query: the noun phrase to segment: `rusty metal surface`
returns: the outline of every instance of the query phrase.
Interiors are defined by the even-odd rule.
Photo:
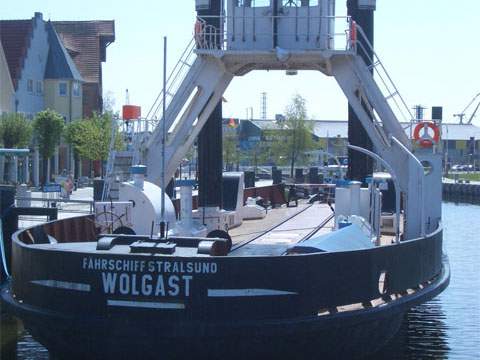
[[[45,233],[55,238],[59,243],[68,242],[81,242],[96,241],[97,231],[96,229],[93,215],[86,215],[88,216],[74,217],[65,219],[47,223],[39,226],[43,226]]]

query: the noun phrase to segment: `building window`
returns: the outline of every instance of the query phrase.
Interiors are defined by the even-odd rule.
[[[29,93],[33,93],[33,81],[32,79],[28,79],[27,82],[27,90]]]
[[[36,94],[41,95],[43,92],[43,82],[41,81],[37,81],[36,84]]]
[[[78,97],[80,96],[80,83],[76,82],[74,82],[73,85],[73,96]]]
[[[67,96],[67,83],[63,82],[60,82],[59,85],[59,95],[62,96]]]

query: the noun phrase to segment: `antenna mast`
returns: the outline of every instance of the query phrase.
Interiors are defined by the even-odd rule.
[[[267,94],[266,92],[262,92],[262,99],[261,116],[262,120],[266,120],[267,118]]]

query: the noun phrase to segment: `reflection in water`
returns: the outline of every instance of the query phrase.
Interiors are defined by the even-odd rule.
[[[480,224],[480,206],[464,204],[444,203],[443,208],[444,230],[444,247],[449,257],[451,269],[451,280],[450,285],[438,298],[417,307],[407,313],[400,331],[390,343],[371,360],[397,359],[480,359],[480,276],[480,248],[479,244]],[[48,352],[30,337],[25,332],[18,343],[18,359],[27,360],[48,360]]]
[[[441,305],[441,300],[435,299],[411,310],[405,315],[405,319],[399,332],[386,347],[375,356],[375,360],[388,359],[448,359],[449,350],[447,335],[448,328],[445,322],[446,318]]]
[[[413,359],[448,359],[449,350],[447,335],[448,328],[445,322],[446,317],[442,310],[441,300],[435,299],[411,310],[406,315],[400,331],[388,345],[371,360],[377,360],[390,359],[394,360]],[[29,334],[25,332],[18,342],[17,355],[17,359],[28,360],[49,360],[48,351],[35,341]]]
[[[25,332],[18,342],[17,353],[17,359],[28,360],[49,360],[49,355],[47,350],[32,338],[32,336],[26,332]]]

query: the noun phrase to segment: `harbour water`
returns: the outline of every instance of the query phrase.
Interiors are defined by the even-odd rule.
[[[410,311],[406,316],[401,330],[388,346],[375,356],[375,360],[390,359],[451,359],[455,360],[472,359],[480,359],[480,220],[480,206],[461,203],[445,202],[443,206],[444,232],[444,247],[449,256],[452,276],[450,286],[437,298]],[[27,332],[23,331],[18,338],[16,359],[29,360],[41,360],[49,358],[47,350],[37,343]]]

